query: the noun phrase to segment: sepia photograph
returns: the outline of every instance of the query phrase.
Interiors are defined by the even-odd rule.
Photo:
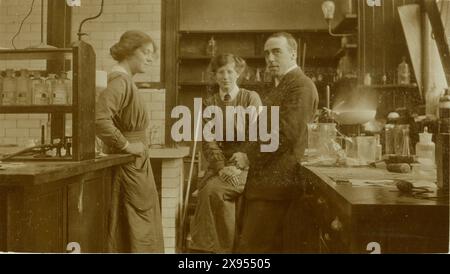
[[[328,254],[449,254],[450,110],[450,0],[0,0],[0,254],[173,254],[171,266],[176,270],[274,270],[277,265],[271,255]]]

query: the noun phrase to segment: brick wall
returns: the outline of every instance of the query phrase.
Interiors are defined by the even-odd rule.
[[[116,43],[125,31],[134,29],[143,31],[149,34],[155,41],[157,45],[160,45],[161,37],[161,0],[106,0],[103,15],[94,21],[86,22],[82,31],[90,35],[83,39],[93,45],[95,49],[97,57],[97,69],[108,71],[115,62],[111,57],[109,53],[110,47]],[[100,0],[82,0],[82,6],[73,8],[72,33],[72,40],[77,40],[76,34],[78,30],[79,24],[83,19],[97,14],[100,7]],[[159,82],[160,76],[160,59],[154,61],[154,63],[148,73],[137,76],[136,81]]]
[[[161,195],[162,199],[162,204],[161,209],[163,228],[165,251],[165,253],[176,253],[176,245],[177,235],[176,231],[178,222],[180,222],[177,217],[181,210],[181,204],[183,197],[181,193],[182,189],[181,187],[184,181],[183,166],[183,159],[169,159],[162,162],[162,182],[163,182]]]
[[[115,62],[109,55],[109,48],[116,42],[124,31],[131,29],[137,29],[148,32],[159,46],[161,39],[161,0],[105,0],[104,14],[98,20],[87,22],[82,30],[90,35],[84,39],[93,45],[97,56],[97,69],[108,71]],[[40,136],[39,126],[47,123],[47,115],[10,114],[6,115],[0,114],[0,144],[16,144],[22,146],[29,140]],[[0,0],[0,47],[7,48],[12,48],[10,41],[17,30],[22,19],[29,12],[32,0]],[[148,133],[153,135],[152,143],[163,144],[164,140],[164,90],[143,90],[142,94],[149,109],[151,123]],[[15,44],[18,49],[40,44],[40,0],[35,0],[31,15],[23,24],[21,34],[16,38]],[[100,0],[81,0],[82,6],[73,8],[72,39],[76,39],[79,22],[85,18],[97,14],[99,10]],[[24,68],[31,70],[45,70],[45,61],[0,61],[0,71],[10,68],[17,70]],[[143,81],[158,82],[160,78],[160,61],[158,58],[154,63],[149,72],[136,78],[137,81]],[[44,0],[44,21],[47,17],[46,10],[48,1]],[[44,42],[47,36],[44,32]],[[46,22],[43,29],[47,29]]]
[[[148,135],[150,139],[150,143],[153,145],[164,145],[165,127],[165,90],[140,90],[141,96],[146,103],[150,118],[150,125],[148,129]]]
[[[0,3],[0,48],[13,48],[11,41],[13,37],[18,30],[20,23],[30,10],[32,1],[30,0],[2,0]],[[41,38],[40,34],[41,26],[41,2],[37,0],[34,3],[32,12],[23,25],[19,34],[14,41],[15,46],[20,49],[23,48],[39,45]],[[41,70],[45,68],[45,61],[25,61],[0,61],[0,70],[11,68],[17,70],[23,68]],[[44,1],[44,30],[46,30],[47,26],[46,22],[47,12],[47,1]],[[45,31],[44,32],[44,42],[47,38]]]

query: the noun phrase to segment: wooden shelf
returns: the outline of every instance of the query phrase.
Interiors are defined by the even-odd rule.
[[[318,66],[329,66],[334,64],[335,62],[336,57],[330,56],[332,57],[318,57],[312,56],[314,57],[307,57],[306,60],[306,66],[311,66],[311,64]],[[191,62],[208,63],[211,59],[211,57],[205,56],[182,56],[178,59],[182,62]],[[241,57],[248,62],[252,62],[256,61],[261,62],[265,62],[265,57],[263,56],[239,56]]]
[[[11,50],[0,50],[0,60],[46,60],[63,59],[61,58],[67,59],[71,57],[73,52],[72,48],[58,48],[54,49],[33,49]]]
[[[0,113],[3,114],[24,113],[42,113],[40,114],[49,113],[70,113],[73,111],[73,107],[70,105],[55,105],[29,106],[25,106],[15,105],[13,106],[0,106]]]
[[[201,61],[210,61],[212,57],[213,56],[206,56],[194,55],[188,56],[190,55],[183,55],[185,56],[180,56],[180,60],[184,60]],[[265,57],[263,56],[248,56],[242,55],[244,56],[239,56],[245,60],[264,60]]]
[[[376,89],[388,90],[403,89],[418,89],[418,86],[416,85],[405,85],[391,84],[388,84],[384,85],[369,85],[371,86],[363,85],[360,87],[365,88],[371,89],[369,88]]]
[[[197,81],[187,81],[183,82],[179,82],[179,85],[182,86],[212,86],[210,87],[217,86],[217,84],[216,83],[212,83]],[[248,87],[253,86],[251,87],[263,86],[268,83],[264,82],[244,82],[239,84],[237,84],[241,87]]]
[[[179,82],[178,84],[181,86],[214,86],[215,84],[210,83],[206,82],[196,81],[186,81],[184,82]]]
[[[272,34],[277,32],[284,31],[291,33],[326,33],[329,31],[326,29],[305,29],[301,30],[297,29],[290,29],[292,30],[286,29],[281,30],[279,29],[273,29],[271,30],[181,30],[180,29],[179,34],[183,35],[184,34],[239,34],[243,33],[254,34]]]
[[[358,23],[358,15],[356,14],[345,14],[344,19],[333,29],[333,33],[344,34],[350,34],[355,33]]]

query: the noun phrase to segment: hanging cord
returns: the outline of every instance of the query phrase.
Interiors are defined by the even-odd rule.
[[[104,0],[102,0],[101,5],[100,12],[95,16],[84,19],[80,24],[79,29],[77,34],[78,36],[79,41],[81,41],[82,36],[88,35],[86,34],[88,33],[83,33],[82,30],[83,25],[88,21],[93,20],[101,16],[103,12],[104,2]]]
[[[35,0],[32,0],[31,6],[30,9],[28,13],[21,22],[18,30],[14,36],[12,37],[11,42],[12,45],[14,49],[17,49],[14,42],[16,38],[20,33],[22,29],[23,25],[26,20],[31,14],[33,10]],[[42,37],[42,32],[41,35]]]

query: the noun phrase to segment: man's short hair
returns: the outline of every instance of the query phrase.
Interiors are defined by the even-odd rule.
[[[285,32],[277,32],[268,37],[268,38],[266,41],[272,38],[277,38],[282,37],[286,38],[288,44],[292,51],[297,52],[298,45],[296,40],[293,36],[292,34]]]

